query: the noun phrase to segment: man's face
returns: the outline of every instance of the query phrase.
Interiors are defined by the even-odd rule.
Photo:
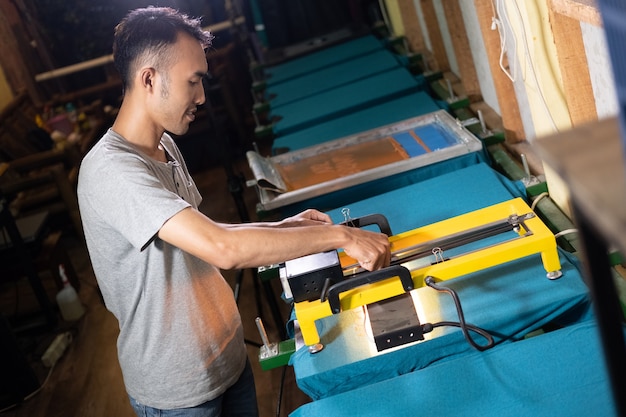
[[[203,48],[197,40],[186,34],[180,34],[177,41],[172,47],[174,56],[170,68],[165,72],[161,71],[156,93],[154,97],[155,101],[154,111],[155,115],[155,122],[161,125],[163,129],[177,135],[181,135],[187,132],[190,124],[195,118],[195,113],[198,105],[204,104],[205,98],[202,80],[208,70],[207,63]]]

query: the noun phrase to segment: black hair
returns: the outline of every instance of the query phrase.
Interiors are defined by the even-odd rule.
[[[165,7],[151,7],[132,10],[115,28],[113,47],[114,63],[121,77],[123,89],[125,90],[131,85],[132,75],[140,59],[151,59],[157,65],[168,65],[170,56],[169,46],[176,42],[179,33],[186,33],[198,40],[205,49],[209,47],[214,36],[209,32],[202,29],[200,18],[191,18],[171,8]]]

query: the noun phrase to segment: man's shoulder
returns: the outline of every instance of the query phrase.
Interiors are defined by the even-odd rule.
[[[116,165],[121,163],[129,157],[133,159],[140,157],[139,153],[126,141],[109,129],[84,157],[81,165],[98,167],[104,164],[109,165]]]
[[[120,172],[137,164],[130,161],[140,159],[133,148],[126,143],[109,129],[84,157],[81,163],[79,171],[79,188],[82,184],[89,183],[92,188],[96,182],[98,184],[105,180],[109,181],[117,177],[116,172]]]

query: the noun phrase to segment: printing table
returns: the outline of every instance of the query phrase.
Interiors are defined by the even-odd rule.
[[[383,44],[372,35],[368,35],[356,39],[350,40],[304,56],[265,69],[265,73],[267,77],[267,85],[272,86],[309,73],[314,72],[333,65],[351,60],[368,53],[383,49]]]
[[[586,320],[590,317],[587,289],[581,278],[577,261],[570,255],[560,251],[563,276],[555,280],[548,279],[538,256],[532,256],[446,281],[446,285],[458,292],[468,322],[487,330],[492,334],[498,346],[503,347],[548,324],[568,325]],[[340,393],[360,392],[368,387],[423,368],[428,369],[433,363],[450,361],[472,356],[474,351],[457,328],[444,328],[436,337],[379,353],[372,345],[371,338],[364,329],[362,311],[355,309],[317,321],[317,328],[325,349],[313,355],[305,348],[298,349],[291,358],[298,385],[303,392],[315,400],[329,397],[337,398]],[[524,192],[520,183],[508,181],[485,164],[477,164],[336,209],[329,212],[335,222],[345,221],[342,209],[349,208],[349,216],[355,218],[374,213],[385,214],[395,234],[456,216],[516,197],[523,196]],[[442,320],[457,321],[454,304],[447,294],[435,293]],[[431,385],[415,392],[426,392],[440,384],[433,380]],[[376,401],[369,405],[383,415],[385,410],[379,407]],[[323,414],[336,415],[331,407]],[[337,403],[330,399],[319,405]],[[414,291],[435,291],[426,287]],[[314,403],[304,410],[317,408]],[[372,394],[371,399],[383,399]]]
[[[324,121],[302,130],[276,138],[273,143],[272,148],[273,154],[279,154],[288,151],[294,151],[357,133],[436,111],[440,109],[432,98],[426,93],[422,91],[417,91],[404,96],[386,101],[380,104],[370,106],[341,117]]]
[[[417,81],[406,68],[398,67],[333,89],[291,103],[287,106],[283,106],[271,112],[272,117],[278,116],[282,118],[273,124],[273,129],[276,136],[286,135],[315,125],[328,120],[335,119],[353,112],[419,91],[420,87]]]
[[[349,61],[345,61],[317,70],[313,71],[272,86],[267,89],[267,94],[276,96],[270,100],[271,108],[279,113],[281,107],[313,95],[321,93],[361,79],[400,67],[400,63],[393,53],[385,49],[380,49],[353,59]]]

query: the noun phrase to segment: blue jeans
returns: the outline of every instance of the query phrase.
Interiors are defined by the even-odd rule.
[[[146,406],[139,403],[130,396],[130,402],[134,410],[139,417],[258,417],[258,409],[253,375],[250,363],[248,361],[244,370],[238,381],[223,394],[217,398],[194,407],[186,408],[163,410]]]

